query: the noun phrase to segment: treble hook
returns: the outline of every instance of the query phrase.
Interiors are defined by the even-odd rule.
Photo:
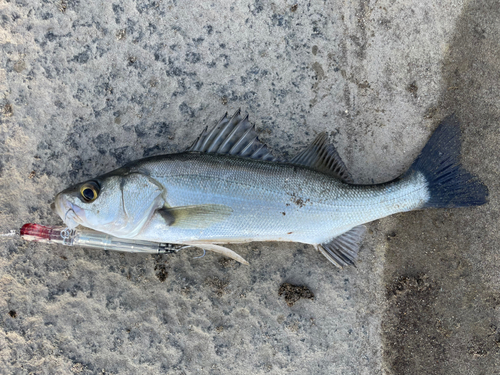
[[[183,246],[175,250],[177,251],[188,248],[192,247],[196,247],[192,245],[185,245],[187,246]],[[202,258],[206,255],[206,251],[205,249],[201,249],[204,251],[203,255],[202,255],[198,257],[194,257],[191,259],[198,259]]]
[[[70,208],[66,211],[64,221],[66,223],[67,216],[70,211],[74,211],[73,212],[76,216],[76,213],[73,208]]]

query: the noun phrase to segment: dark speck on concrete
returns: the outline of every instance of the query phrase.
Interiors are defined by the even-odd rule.
[[[167,278],[168,277],[167,264],[167,260],[164,259],[162,255],[157,255],[155,259],[155,265],[154,270],[156,271],[155,275],[158,279],[160,282],[164,282]]]
[[[124,12],[124,8],[119,4],[113,4],[112,7],[113,12],[118,16],[119,14]]]
[[[410,93],[415,97],[417,97],[418,87],[415,81],[414,81],[408,85],[406,89],[409,93]]]
[[[110,146],[115,142],[115,137],[112,136],[108,133],[103,133],[96,136],[94,144],[96,145],[98,152],[102,155],[106,154],[109,150]]]
[[[276,26],[280,27],[284,26],[285,20],[284,22],[284,17],[281,15],[274,14],[272,18],[273,24]]]
[[[193,38],[192,41],[193,41],[195,45],[200,46],[198,45],[202,44],[205,39],[203,37],[199,37],[197,38]]]
[[[255,0],[253,6],[251,5],[249,6],[252,11],[252,15],[256,15],[261,12],[264,11],[264,6],[265,2],[262,0]]]
[[[208,35],[212,35],[213,33],[213,27],[211,25],[207,25],[205,26],[204,27],[204,28],[206,31]]]
[[[285,301],[289,307],[294,305],[298,300],[302,298],[314,300],[314,295],[308,287],[295,285],[288,283],[283,283],[280,287],[278,292],[279,296],[284,295]]]
[[[229,68],[228,67],[230,63],[230,56],[229,56],[225,54],[220,54],[219,57],[220,58],[224,61],[223,65],[225,68]]]
[[[195,117],[195,110],[189,106],[186,102],[182,102],[179,107],[179,111],[184,115],[188,117],[193,118]]]
[[[13,108],[11,104],[7,102],[3,105],[2,112],[3,116],[9,117],[13,115]]]
[[[89,51],[84,51],[74,56],[73,57],[73,61],[83,64],[87,63],[90,58],[90,54]]]
[[[145,148],[143,151],[143,157],[147,157],[160,154],[164,149],[158,145],[154,145],[156,146]]]
[[[201,61],[201,56],[199,53],[191,52],[187,52],[186,55],[186,61],[192,64],[199,63],[197,62]]]
[[[312,65],[312,68],[315,73],[315,75],[317,80],[321,80],[325,78],[325,73],[323,68],[320,63],[316,62],[315,61]]]
[[[118,165],[122,165],[129,161],[125,156],[130,147],[131,146],[125,146],[121,147],[115,148],[109,151],[109,154],[116,159],[116,164]]]
[[[220,297],[224,296],[227,292],[226,288],[229,284],[229,281],[225,279],[221,279],[217,277],[211,277],[206,279],[205,284],[212,288],[215,294],[219,297]]]

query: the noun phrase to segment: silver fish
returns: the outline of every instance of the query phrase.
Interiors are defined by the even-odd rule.
[[[365,228],[363,224],[395,213],[433,207],[458,207],[482,205],[487,202],[488,190],[478,179],[460,166],[460,127],[455,117],[448,117],[441,123],[409,170],[396,180],[378,185],[356,185],[334,147],[327,143],[326,133],[319,134],[311,145],[288,162],[278,161],[258,138],[253,125],[237,111],[231,118],[225,115],[211,132],[206,129],[186,152],[151,157],[131,162],[119,169],[71,187],[58,194],[53,205],[55,211],[69,227],[83,226],[118,237],[188,245],[218,252],[244,263],[244,259],[222,244],[258,241],[284,241],[311,244],[331,262],[338,267],[354,264]]]

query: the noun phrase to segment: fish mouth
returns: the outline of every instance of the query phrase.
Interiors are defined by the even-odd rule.
[[[57,214],[58,214],[65,224],[71,229],[75,228],[83,222],[82,219],[85,216],[85,212],[81,208],[67,200],[64,196],[57,195],[54,201],[51,205],[51,209]]]

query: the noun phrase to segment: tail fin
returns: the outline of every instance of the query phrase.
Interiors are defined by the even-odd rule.
[[[439,207],[455,207],[478,206],[486,203],[488,196],[488,188],[475,176],[466,171],[460,164],[460,152],[461,148],[460,135],[460,128],[458,120],[453,115],[444,119],[435,131],[426,145],[407,173],[419,172],[423,174],[427,180],[430,198],[422,208]]]

